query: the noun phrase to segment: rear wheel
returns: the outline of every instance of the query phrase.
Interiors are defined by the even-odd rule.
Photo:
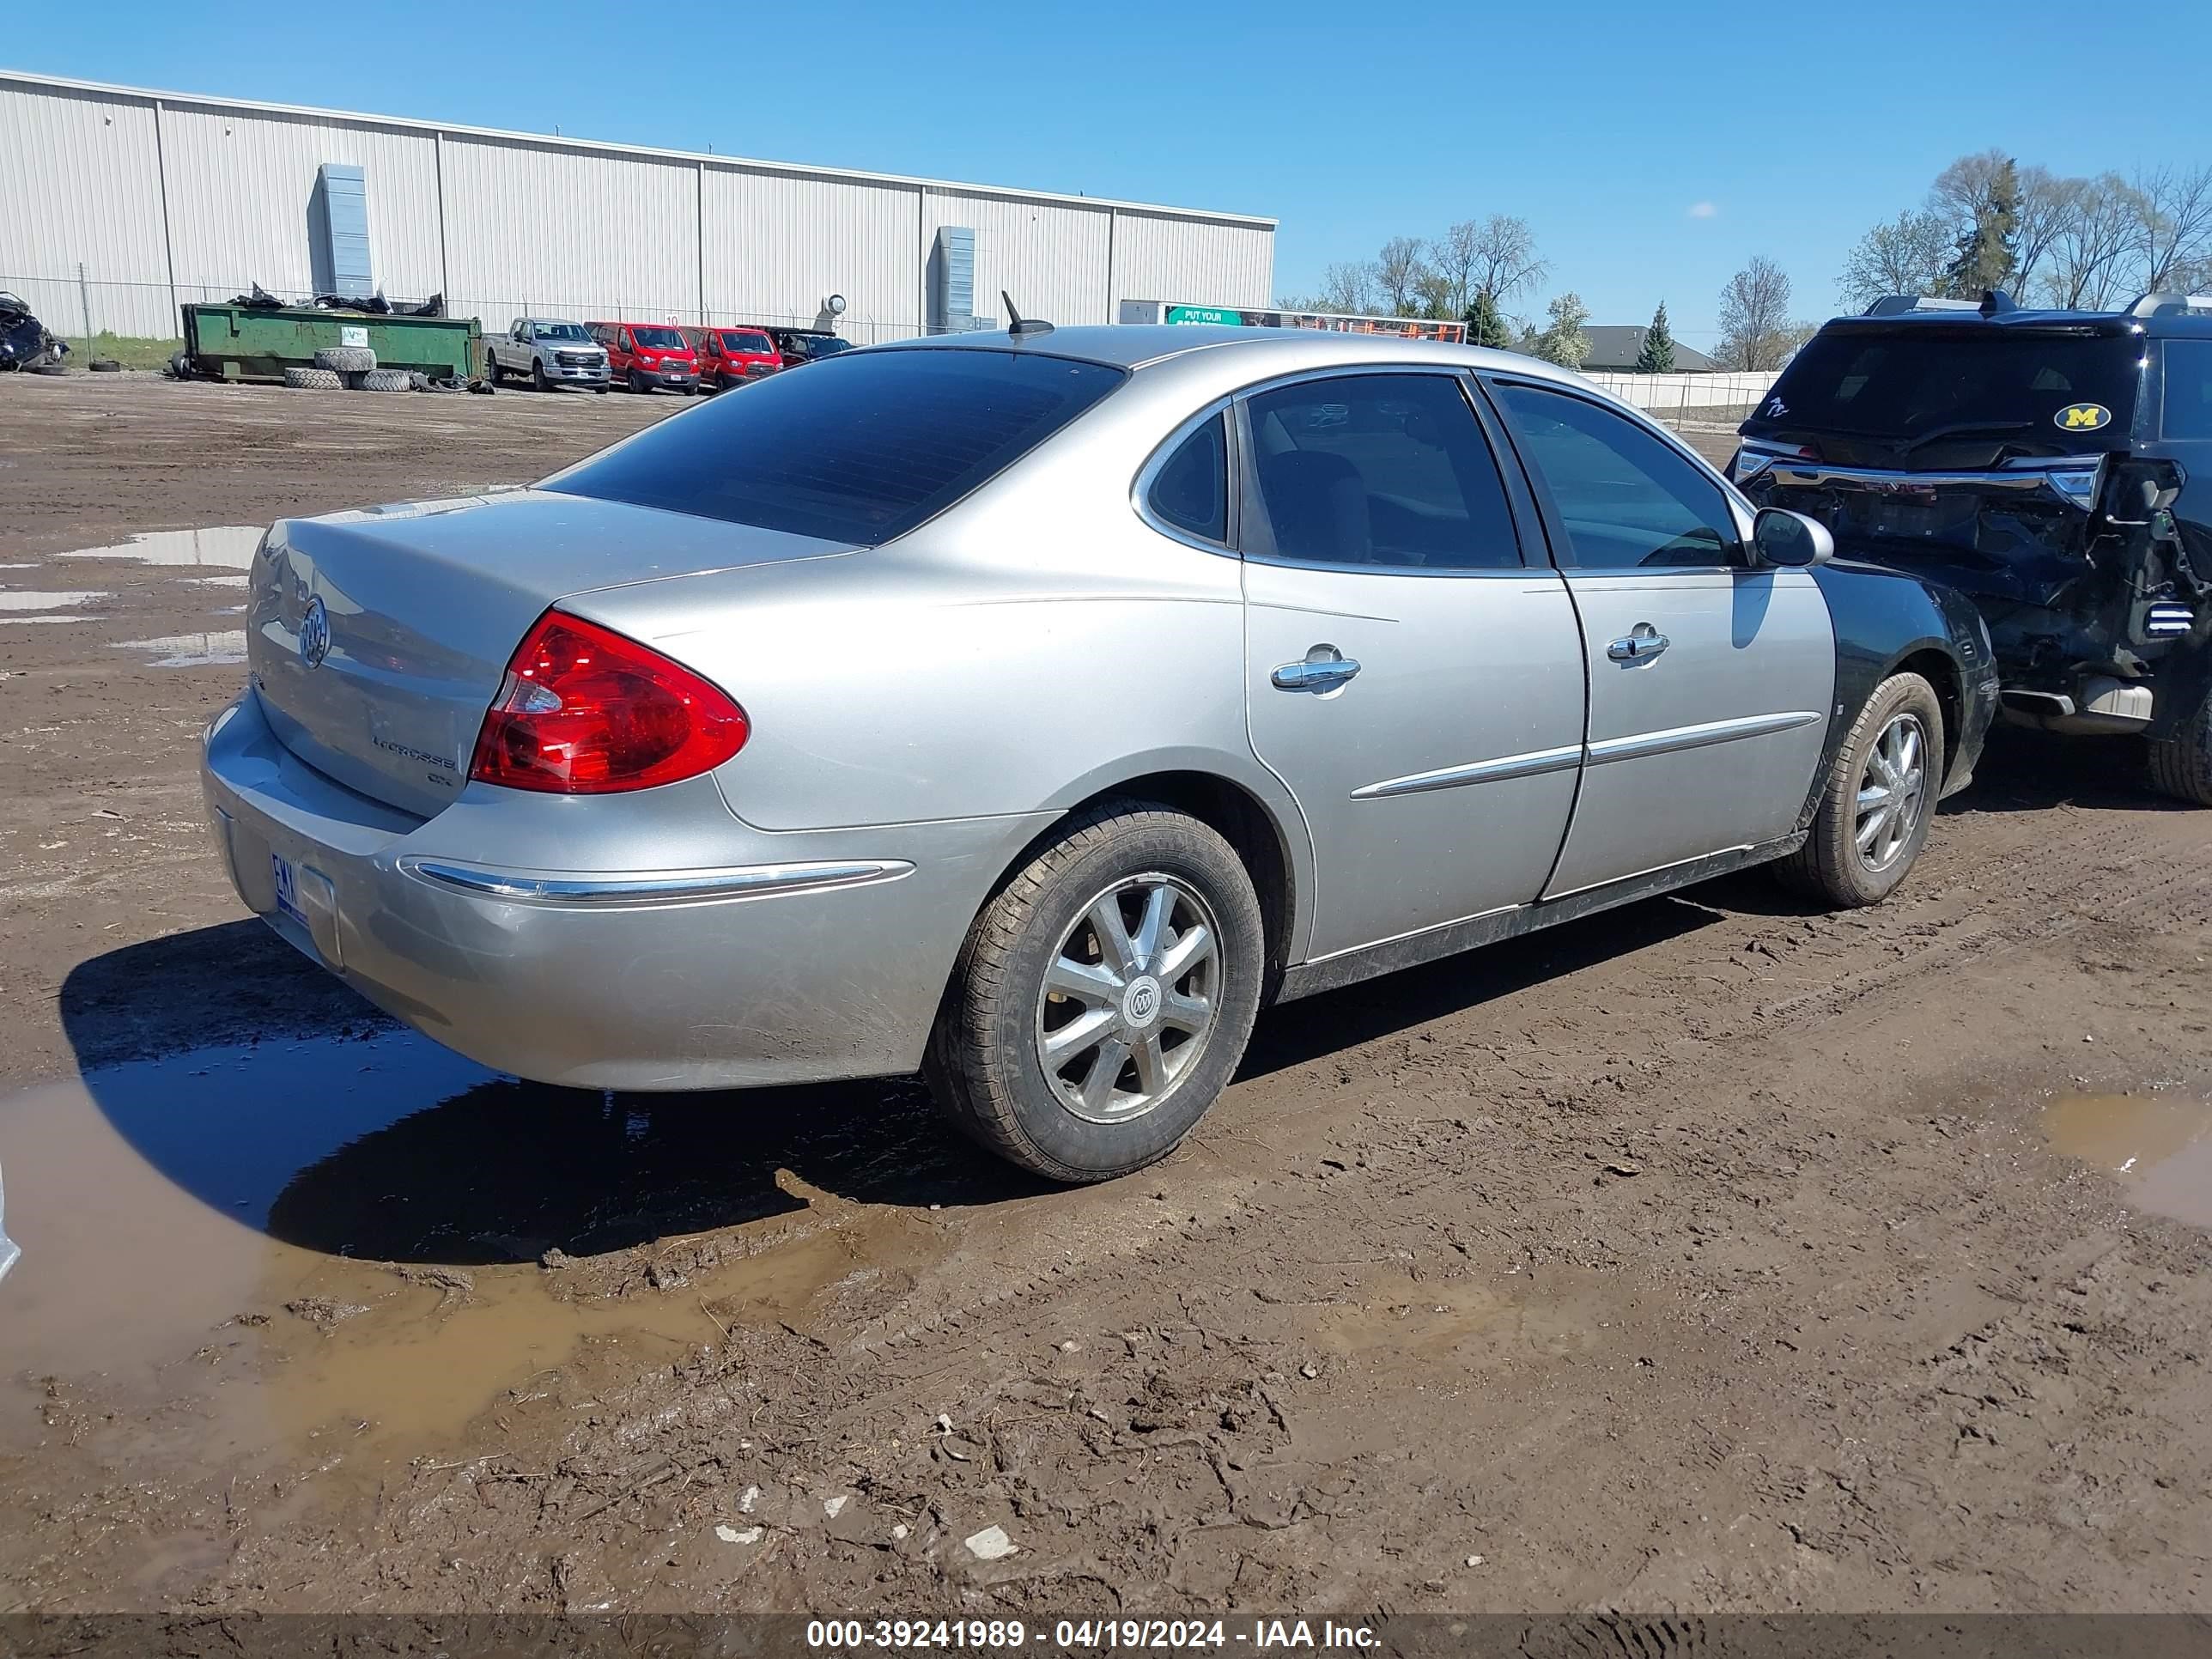
[[[1944,775],[1943,732],[1940,704],[1928,681],[1910,672],[1894,675],[1875,688],[1831,765],[1826,787],[1806,844],[1775,867],[1787,885],[1840,908],[1878,903],[1901,884],[1924,844]]]
[[[1257,898],[1244,866],[1221,836],[1198,821],[1161,806],[1122,800],[1096,807],[1028,863],[984,908],[963,949],[933,1036],[925,1072],[942,1109],[963,1132],[1003,1158],[1050,1179],[1072,1182],[1105,1180],[1143,1168],[1171,1151],[1218,1097],[1240,1060],[1259,1006],[1265,943]]]
[[[2151,739],[2148,748],[2149,776],[2153,787],[2165,795],[2198,805],[2212,806],[2212,686],[2201,692],[2195,709],[2170,736]]]

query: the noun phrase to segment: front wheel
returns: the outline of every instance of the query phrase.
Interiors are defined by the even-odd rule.
[[[552,389],[541,362],[533,359],[530,371],[532,389],[542,393]]]
[[[1919,675],[1908,672],[1893,675],[1875,689],[1829,769],[1825,789],[1806,843],[1776,866],[1786,884],[1840,908],[1879,903],[1902,883],[1925,842],[1944,775],[1944,741],[1941,708],[1932,686]]]
[[[2151,739],[2148,750],[2151,785],[2162,794],[2198,805],[2212,806],[2212,687],[2199,695],[2195,710],[2168,736]]]
[[[1140,1169],[1170,1152],[1224,1091],[1243,1054],[1259,1005],[1266,948],[1259,905],[1249,875],[1229,843],[1198,820],[1156,805],[1121,800],[1092,809],[1029,862],[983,908],[960,955],[932,1039],[925,1072],[942,1109],[964,1133],[999,1156],[1054,1181],[1102,1181]]]

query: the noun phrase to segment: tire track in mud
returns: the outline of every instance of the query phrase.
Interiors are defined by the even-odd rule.
[[[1547,1004],[1594,1003],[1649,971],[1649,949],[1510,992],[1503,1006],[1484,1002],[1317,1058],[1290,1072],[1240,1082],[1167,1167],[1093,1193],[1075,1192],[1020,1236],[1026,1267],[969,1241],[915,1285],[903,1304],[927,1304],[981,1273],[985,1283],[917,1318],[888,1309],[851,1335],[850,1352],[890,1352],[989,1317],[1009,1318],[1116,1261],[1146,1258],[1163,1245],[1225,1224],[1253,1202],[1281,1195],[1289,1164],[1327,1152],[1361,1116],[1321,1109],[1303,1111],[1291,1133],[1269,1133],[1252,1115],[1334,1071],[1326,1097],[1364,1097],[1381,1080],[1395,1091],[1450,1081],[1494,1108],[1518,1101],[1546,1109],[1611,1095],[1617,1115],[1632,1116],[1636,1093],[1666,1091],[1678,1073],[1814,1029],[1923,981],[2119,919],[2160,933],[2212,921],[2212,867],[2200,864],[2204,834],[2188,813],[2144,814],[2136,833],[2117,846],[2109,821],[2076,817],[2059,835],[2022,834],[1989,859],[1952,847],[1928,890],[1863,912],[1776,917],[1724,913],[1723,952],[1694,948],[1684,961],[1657,963],[1661,983],[1698,986],[1694,1023],[1680,1014],[1692,1000],[1644,991],[1637,1002],[1661,1001],[1675,1015],[1653,1031],[1640,1009],[1604,1041],[1603,1021],[1558,1017]],[[1458,1167],[1422,1169],[1435,1146],[1417,1136],[1392,1156],[1387,1148],[1359,1175],[1401,1204],[1458,1178]],[[1173,1186],[1178,1224],[1131,1230],[1125,1188]],[[1499,1027],[1522,1024],[1529,1013],[1557,1019],[1553,1038],[1524,1048]],[[1747,981],[1736,967],[1750,945],[1763,945],[1768,972]],[[1816,965],[1821,982],[1776,997],[1770,987]],[[1260,1151],[1236,1159],[1234,1172],[1206,1170],[1247,1135]],[[1323,1217],[1357,1200],[1335,1193],[1313,1207]],[[1631,1032],[1641,1037],[1640,1053],[1624,1054]],[[1727,1001],[1714,1006],[1713,986],[1727,987]],[[1816,946],[1833,953],[1812,963]]]

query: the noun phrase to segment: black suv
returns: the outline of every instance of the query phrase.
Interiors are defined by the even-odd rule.
[[[2212,300],[2154,293],[2122,313],[2031,311],[1994,292],[1979,303],[1895,297],[1824,325],[1793,359],[1741,432],[1730,475],[1754,502],[1806,512],[1830,526],[1840,556],[1905,569],[1968,593],[1984,611],[2002,678],[2002,711],[2013,722],[2072,733],[2143,733],[2150,739],[2151,781],[2165,793],[2212,806]]]

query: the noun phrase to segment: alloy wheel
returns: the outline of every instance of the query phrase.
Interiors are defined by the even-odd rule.
[[[1095,897],[1065,931],[1047,967],[1036,1006],[1035,1026],[1039,1064],[1064,1107],[1077,1116],[1098,1124],[1124,1122],[1152,1111],[1190,1070],[1212,1036],[1222,980],[1219,927],[1206,901],[1188,884],[1162,872],[1127,876]]]
[[[1856,799],[1855,842],[1861,861],[1870,872],[1881,872],[1894,864],[1907,848],[1925,808],[1925,732],[1918,715],[1905,711],[1890,719],[1873,746],[1859,781]]]

